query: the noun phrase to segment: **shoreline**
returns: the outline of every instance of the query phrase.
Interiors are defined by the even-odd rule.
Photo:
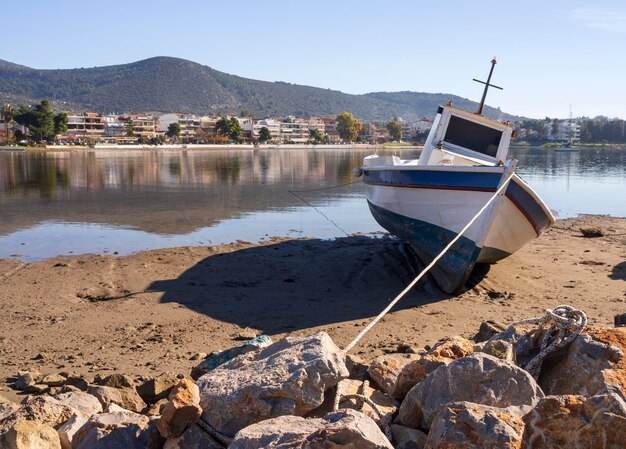
[[[17,394],[6,383],[20,370],[36,370],[46,373],[65,371],[87,376],[120,372],[133,375],[158,374],[162,372],[187,373],[196,363],[192,355],[230,348],[252,333],[265,333],[276,339],[326,330],[339,345],[345,345],[417,274],[407,263],[400,244],[396,239],[356,236],[332,240],[276,238],[257,244],[240,241],[225,245],[148,250],[125,256],[87,254],[57,257],[32,263],[0,258],[0,282],[3,292],[0,308],[6,324],[0,328],[0,391],[9,396]],[[544,309],[567,303],[585,311],[595,325],[612,325],[613,315],[626,312],[626,264],[622,255],[626,239],[626,218],[585,216],[557,221],[553,228],[518,252],[490,268],[474,287],[456,297],[442,294],[427,283],[417,287],[375,327],[353,352],[368,361],[405,343],[420,348],[452,333],[471,338],[483,320],[496,320],[506,324],[521,318],[542,315]],[[591,226],[602,229],[604,237],[584,239],[578,228]]]
[[[249,150],[297,149],[331,149],[335,150],[340,149],[360,150],[367,149],[413,149],[418,150],[424,147],[421,145],[401,145],[369,144],[286,144],[263,144],[256,146],[252,144],[215,144],[147,145],[116,145],[96,144],[95,146],[79,145],[49,145],[38,147],[0,147],[0,151],[48,151],[52,150],[57,151],[62,151],[83,150],[90,151],[103,150],[107,151],[114,150],[176,150],[180,151],[197,150],[222,150],[235,149],[240,150],[244,149]]]

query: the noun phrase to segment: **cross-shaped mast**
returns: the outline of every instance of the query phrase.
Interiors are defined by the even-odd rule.
[[[487,93],[489,87],[493,87],[498,89],[503,90],[503,88],[489,83],[490,82],[494,68],[497,62],[495,55],[491,62],[492,65],[486,82],[475,79],[472,80],[482,84],[485,84],[485,86],[477,114],[482,114],[483,109]]]

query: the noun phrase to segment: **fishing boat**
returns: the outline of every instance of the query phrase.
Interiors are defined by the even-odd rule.
[[[444,292],[453,293],[462,290],[473,268],[476,263],[494,263],[510,255],[538,236],[555,222],[554,216],[535,191],[515,173],[517,161],[508,158],[509,146],[515,128],[507,123],[493,120],[481,115],[488,87],[496,87],[490,83],[496,61],[494,57],[489,75],[485,88],[478,112],[474,113],[458,109],[449,104],[439,108],[419,159],[403,160],[396,156],[366,156],[359,171],[366,186],[366,195],[370,210],[377,222],[388,231],[410,244],[423,264],[430,264],[497,192],[497,196],[458,240],[438,261],[429,272]]]

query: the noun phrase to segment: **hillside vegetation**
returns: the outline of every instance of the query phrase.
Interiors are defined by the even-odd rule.
[[[432,117],[438,106],[448,101],[463,109],[472,110],[478,108],[476,103],[451,94],[408,92],[379,92],[362,95],[352,95],[333,90],[280,82],[269,82],[250,79],[228,74],[187,60],[169,57],[156,57],[132,63],[112,66],[74,69],[39,70],[0,60],[0,103],[26,104],[45,99],[53,100],[56,109],[75,110],[89,110],[107,113],[138,112],[174,112],[204,114],[238,112],[245,107],[259,117],[292,115],[305,116],[332,116],[344,111],[351,111],[358,119],[385,120],[398,116],[408,120],[424,117]],[[494,118],[505,119],[517,118],[486,106],[485,114]]]

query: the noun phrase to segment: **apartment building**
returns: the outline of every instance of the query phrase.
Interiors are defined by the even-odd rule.
[[[105,119],[103,115],[95,112],[87,112],[80,114],[68,114],[67,130],[62,135],[67,139],[97,139],[103,137],[105,134]]]
[[[129,127],[132,131],[132,137],[146,139],[156,137],[159,129],[159,121],[152,116],[136,114],[129,114],[118,117],[120,121],[125,123],[126,132],[128,135]]]

